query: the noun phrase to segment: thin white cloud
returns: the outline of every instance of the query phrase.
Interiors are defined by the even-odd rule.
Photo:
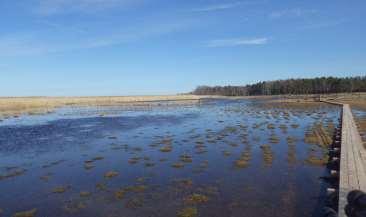
[[[336,21],[329,21],[313,23],[299,27],[299,29],[303,30],[314,29],[328,28],[337,26],[342,24],[346,22],[346,20],[340,20]]]
[[[233,2],[231,3],[219,4],[207,6],[206,7],[198,8],[191,10],[193,12],[209,12],[223,10],[235,8],[244,3],[241,2]]]
[[[96,35],[91,36],[86,32],[68,32],[68,34],[60,37],[55,37],[53,32],[51,30],[27,33],[18,33],[0,37],[0,56],[27,56],[42,55],[52,53],[66,52],[76,50],[104,47],[122,44],[149,38],[156,37],[172,33],[181,31],[193,25],[189,19],[188,21],[173,21],[169,23],[143,25],[107,33],[99,33]]]
[[[317,10],[311,9],[306,9],[295,8],[291,9],[287,9],[278,11],[274,11],[269,14],[269,16],[270,18],[275,19],[286,17],[303,17],[301,16],[311,15],[317,13]]]
[[[238,38],[224,39],[212,40],[207,42],[206,45],[208,47],[233,47],[237,46],[254,45],[263,45],[268,43],[268,38],[263,37],[261,38]]]
[[[0,56],[10,56],[27,55],[31,54],[31,55],[43,53],[44,49],[44,48],[41,44],[33,45],[36,43],[29,40],[33,37],[29,35],[12,35],[10,36],[1,37],[0,40]]]
[[[137,3],[143,0],[38,0],[38,3],[36,4],[35,13],[46,16],[72,12],[84,12],[88,13],[103,10],[117,7],[126,6]]]

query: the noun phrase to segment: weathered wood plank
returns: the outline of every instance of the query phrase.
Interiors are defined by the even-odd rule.
[[[339,194],[339,217],[346,217],[344,210],[344,208],[347,202],[346,199],[348,192],[356,189],[361,190],[366,192],[366,159],[365,161],[366,151],[363,146],[361,137],[359,133],[350,107],[348,104],[344,104],[342,114],[342,131],[340,165],[340,171]]]

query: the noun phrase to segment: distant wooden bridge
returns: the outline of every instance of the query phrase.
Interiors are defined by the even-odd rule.
[[[343,104],[333,103],[343,106],[342,115],[342,120],[341,141],[340,148],[341,146],[340,159],[339,184],[339,194],[338,213],[339,217],[346,217],[344,209],[347,203],[347,195],[350,191],[355,190],[360,190],[366,192],[366,150],[363,146],[362,140],[356,125],[350,106],[347,104]]]

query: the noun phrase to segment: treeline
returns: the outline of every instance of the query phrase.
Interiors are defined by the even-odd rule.
[[[358,76],[356,77],[346,77],[342,78],[332,77],[320,77],[309,79],[291,79],[261,82],[253,84],[241,86],[198,86],[191,94],[202,95],[212,95],[235,96],[265,95],[297,94],[326,94],[331,93],[354,92],[366,92],[366,76]]]

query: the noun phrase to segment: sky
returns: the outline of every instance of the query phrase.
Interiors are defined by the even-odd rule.
[[[63,0],[0,0],[0,96],[71,96],[150,95],[184,93],[192,90],[199,85],[242,85],[267,80],[294,78],[305,78],[319,76],[347,76],[366,75],[366,0],[242,0]]]

